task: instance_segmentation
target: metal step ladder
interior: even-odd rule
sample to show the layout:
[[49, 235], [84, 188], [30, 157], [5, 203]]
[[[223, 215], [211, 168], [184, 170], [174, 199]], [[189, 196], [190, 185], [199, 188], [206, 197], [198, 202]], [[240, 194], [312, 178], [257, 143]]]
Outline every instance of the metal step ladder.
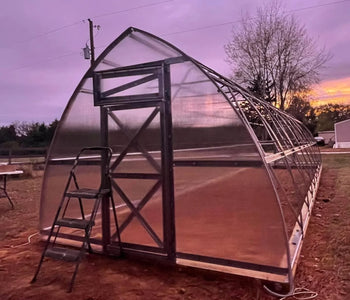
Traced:
[[[83, 148], [76, 157], [65, 188], [62, 199], [58, 208], [39, 263], [35, 274], [31, 283], [35, 282], [45, 257], [75, 263], [75, 269], [71, 279], [70, 286], [67, 292], [71, 292], [80, 263], [87, 251], [92, 252], [90, 241], [90, 236], [92, 228], [95, 224], [95, 219], [102, 199], [108, 196], [113, 211], [116, 228], [116, 235], [121, 246], [120, 235], [115, 206], [112, 195], [110, 178], [109, 173], [109, 166], [112, 155], [111, 149], [104, 147], [90, 147], [88, 148]], [[100, 162], [101, 169], [101, 183], [99, 189], [83, 188], [79, 187], [79, 183], [77, 177], [77, 169], [79, 165], [95, 165]], [[71, 228], [77, 231], [82, 231], [82, 241], [80, 249], [64, 246], [57, 246], [57, 239], [61, 228]], [[72, 201], [78, 201], [81, 215], [77, 218], [68, 217], [69, 208]], [[87, 204], [86, 201], [94, 201], [91, 211], [87, 215], [84, 209], [84, 203]], [[85, 155], [89, 152], [95, 155]], [[95, 152], [100, 153], [98, 156]]]

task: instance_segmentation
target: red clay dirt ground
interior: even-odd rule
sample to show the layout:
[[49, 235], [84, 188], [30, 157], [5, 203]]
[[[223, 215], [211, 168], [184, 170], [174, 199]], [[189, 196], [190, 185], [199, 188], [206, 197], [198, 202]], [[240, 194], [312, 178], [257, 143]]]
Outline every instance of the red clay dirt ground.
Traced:
[[[182, 267], [171, 267], [140, 260], [117, 259], [90, 254], [81, 264], [72, 294], [66, 294], [72, 272], [72, 265], [48, 261], [43, 266], [36, 283], [32, 285], [29, 283], [35, 271], [43, 246], [37, 235], [32, 238], [31, 244], [21, 245], [27, 242], [27, 237], [37, 231], [40, 190], [42, 177], [13, 179], [9, 181], [8, 190], [15, 203], [15, 210], [11, 209], [6, 199], [0, 198], [0, 299], [84, 299], [88, 300], [107, 299], [256, 299], [264, 300], [276, 299], [265, 293], [254, 279]], [[295, 281], [296, 287], [305, 287], [320, 294], [317, 298], [327, 300], [350, 299], [350, 154], [345, 154], [323, 155], [324, 167], [319, 190], [298, 266]]]

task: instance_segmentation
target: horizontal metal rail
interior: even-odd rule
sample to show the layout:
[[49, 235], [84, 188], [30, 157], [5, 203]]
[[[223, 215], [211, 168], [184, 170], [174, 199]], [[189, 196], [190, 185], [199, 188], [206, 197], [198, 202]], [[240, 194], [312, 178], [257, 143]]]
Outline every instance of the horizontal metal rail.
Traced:
[[210, 257], [198, 255], [185, 253], [181, 253], [177, 252], [176, 256], [178, 257], [176, 258], [186, 259], [194, 261], [204, 262], [217, 265], [228, 266], [244, 269], [253, 270], [255, 271], [266, 272], [274, 274], [284, 275], [288, 273], [288, 268], [277, 267], [273, 266], [263, 265], [258, 264], [239, 261], [226, 259]]
[[308, 148], [314, 146], [316, 142], [314, 143], [309, 143], [304, 145], [298, 146], [273, 154], [269, 154], [265, 156], [265, 159], [267, 163], [271, 163], [285, 157], [303, 150], [303, 149]]
[[262, 161], [252, 160], [243, 160], [245, 161], [237, 160], [236, 161], [230, 160], [174, 160], [173, 164], [174, 164], [175, 167], [260, 167], [264, 164], [263, 163]]

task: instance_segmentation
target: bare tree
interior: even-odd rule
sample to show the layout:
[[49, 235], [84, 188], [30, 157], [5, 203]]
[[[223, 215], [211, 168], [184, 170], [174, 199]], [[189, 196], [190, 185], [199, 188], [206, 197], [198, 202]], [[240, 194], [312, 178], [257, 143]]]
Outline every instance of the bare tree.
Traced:
[[260, 81], [260, 93], [263, 99], [267, 89], [271, 89], [272, 96], [275, 100], [277, 106], [284, 110], [296, 94], [308, 91], [313, 84], [319, 82], [319, 72], [321, 68], [330, 58], [330, 54], [326, 52], [324, 48], [318, 48], [314, 40], [308, 36], [304, 26], [300, 25], [293, 15], [288, 14], [282, 10], [281, 5], [275, 2], [267, 6], [257, 9], [256, 17], [245, 17], [242, 22], [240, 27], [233, 29], [233, 33], [232, 40], [225, 47], [228, 62], [233, 66], [233, 78], [243, 84], [247, 85], [252, 82]]

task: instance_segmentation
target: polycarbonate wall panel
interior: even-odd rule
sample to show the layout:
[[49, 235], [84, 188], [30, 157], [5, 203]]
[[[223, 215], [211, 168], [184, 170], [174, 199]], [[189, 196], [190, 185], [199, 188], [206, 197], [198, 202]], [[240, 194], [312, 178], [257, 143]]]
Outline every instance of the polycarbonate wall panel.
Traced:
[[175, 159], [186, 159], [190, 151], [196, 151], [199, 157], [190, 157], [188, 158], [227, 160], [261, 160], [256, 150], [256, 147], [249, 135], [243, 124], [231, 106], [210, 80], [195, 66], [190, 62], [170, 66], [171, 68], [172, 95], [173, 127], [173, 141], [174, 155]]
[[127, 154], [135, 153], [134, 154], [140, 153], [144, 146], [149, 151], [155, 150], [159, 152], [160, 150], [160, 115], [159, 108], [155, 107], [149, 107], [147, 108], [141, 108], [111, 111], [109, 115], [109, 146], [113, 149], [113, 153], [116, 154], [121, 153], [127, 145], [131, 142], [142, 126], [149, 120], [149, 125], [139, 135], [135, 140]]
[[84, 84], [75, 98], [71, 100], [60, 122], [59, 127], [52, 145], [50, 154], [52, 158], [64, 157], [65, 158], [72, 154], [76, 155], [82, 147], [95, 146], [100, 144], [100, 107], [94, 107], [93, 100], [91, 79], [86, 79]]
[[[41, 212], [40, 219], [40, 229], [46, 229], [52, 225], [53, 219], [58, 208], [60, 201], [61, 201], [68, 178], [71, 167], [71, 165], [56, 165], [48, 165], [46, 169], [42, 190]], [[81, 187], [98, 188], [100, 183], [100, 166], [82, 166], [76, 171], [79, 186]], [[70, 217], [81, 217], [81, 213], [78, 204], [77, 199], [72, 199], [69, 208], [67, 216]], [[90, 214], [92, 201], [87, 201], [83, 203], [86, 209], [85, 213]], [[75, 188], [72, 183], [71, 188]]]
[[[75, 97], [71, 99], [61, 120], [53, 142], [51, 146], [50, 152], [43, 182], [40, 213], [40, 228], [42, 229], [51, 226], [56, 211], [61, 200], [74, 158], [83, 147], [87, 147], [100, 145], [100, 123], [99, 119], [100, 113], [100, 108], [93, 106], [92, 86], [91, 79], [87, 79], [80, 90]], [[95, 167], [91, 167], [86, 174], [90, 174], [85, 178], [89, 180], [89, 185], [95, 185], [100, 183], [100, 169]], [[76, 210], [72, 209], [73, 213]]]
[[[232, 107], [211, 81], [190, 62], [171, 66], [174, 158], [176, 246], [178, 252], [280, 267], [287, 267], [286, 243], [283, 224], [277, 199], [274, 190], [256, 146], [245, 126]], [[239, 167], [233, 167], [236, 162]], [[195, 166], [202, 163], [202, 167]], [[210, 166], [205, 166], [210, 161]]]
[[[114, 195], [118, 220], [121, 232], [121, 238], [122, 242], [149, 246], [159, 246], [149, 233], [141, 220], [131, 212], [131, 210], [121, 198], [119, 194], [114, 190]], [[163, 239], [162, 198], [160, 185], [157, 190], [141, 209], [140, 214], [142, 218], [154, 232], [161, 242]], [[115, 181], [131, 202], [136, 207], [138, 207], [146, 195], [158, 182], [154, 180], [116, 179]], [[115, 228], [114, 224], [111, 224], [112, 233], [115, 232]]]
[[243, 93], [241, 96], [234, 95], [233, 98], [240, 99], [242, 95], [246, 100], [236, 101], [241, 113], [244, 117], [247, 123], [254, 131], [262, 147], [266, 156], [266, 160], [270, 165], [274, 184], [278, 194], [287, 228], [288, 236], [290, 237], [299, 219], [299, 233], [304, 221], [301, 215], [304, 204], [310, 206], [310, 192], [313, 188], [314, 180], [318, 174], [320, 163], [320, 158], [317, 147], [312, 136], [305, 126], [291, 116], [247, 94]]
[[59, 165], [52, 165], [48, 164], [45, 171], [45, 176], [43, 180], [42, 190], [41, 194], [40, 211], [40, 229], [47, 229], [52, 226], [53, 219], [57, 210], [59, 204], [63, 195], [64, 189], [68, 179], [68, 176], [71, 166]]
[[264, 168], [200, 167], [175, 167], [175, 199], [176, 221], [177, 252], [194, 254], [278, 267], [287, 267], [286, 245], [280, 213], [271, 184]]

